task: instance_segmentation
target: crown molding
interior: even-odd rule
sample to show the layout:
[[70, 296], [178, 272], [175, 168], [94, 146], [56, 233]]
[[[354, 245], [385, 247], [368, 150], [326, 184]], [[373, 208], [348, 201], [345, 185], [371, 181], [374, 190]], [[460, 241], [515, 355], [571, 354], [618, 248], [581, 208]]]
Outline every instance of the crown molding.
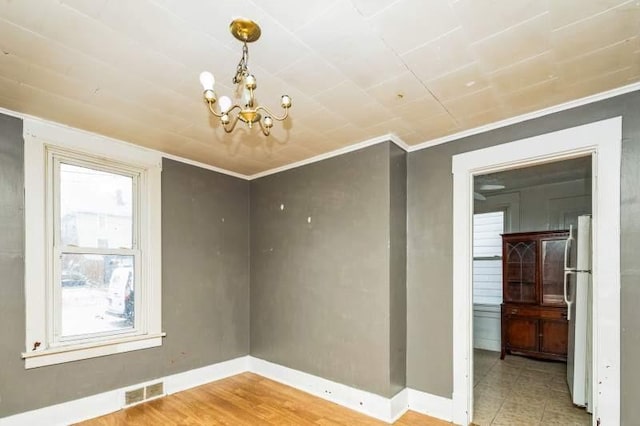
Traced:
[[46, 123], [71, 129], [93, 137], [97, 136], [109, 140], [142, 148], [154, 152], [159, 153], [166, 158], [205, 169], [245, 180], [251, 180], [310, 164], [357, 150], [384, 142], [391, 142], [407, 152], [417, 151], [460, 139], [555, 113], [640, 90], [640, 81], [624, 86], [585, 97], [506, 119], [413, 145], [408, 144], [395, 134], [389, 133], [293, 163], [249, 175], [242, 174], [218, 167], [161, 151], [91, 132], [26, 114], [10, 110], [0, 107], [0, 113], [19, 118], [39, 120]]
[[250, 176], [225, 169], [208, 164], [200, 162], [179, 156], [162, 152], [161, 151], [162, 156], [168, 159], [205, 169], [227, 175], [245, 180], [250, 180]]
[[344, 154], [384, 142], [392, 142], [402, 149], [408, 152], [408, 145], [398, 137], [392, 134], [387, 134], [376, 137], [322, 154], [282, 166], [257, 173], [249, 176], [249, 180], [252, 180], [306, 165]]
[[414, 145], [410, 145], [406, 151], [412, 152], [424, 149], [456, 140], [478, 134], [526, 121], [581, 106], [639, 90], [640, 90], [640, 82], [636, 82], [628, 85], [567, 102], [502, 120], [435, 139], [430, 140]]
[[133, 147], [137, 149], [141, 149], [151, 153], [158, 154], [165, 158], [224, 174], [246, 180], [248, 180], [249, 176], [211, 165], [161, 151], [119, 139], [114, 138], [97, 133], [74, 127], [64, 124], [48, 120], [35, 116], [15, 111], [0, 107], [0, 113], [25, 120], [31, 120], [55, 127], [72, 131], [79, 134], [85, 135], [89, 138], [97, 138], [108, 141]]

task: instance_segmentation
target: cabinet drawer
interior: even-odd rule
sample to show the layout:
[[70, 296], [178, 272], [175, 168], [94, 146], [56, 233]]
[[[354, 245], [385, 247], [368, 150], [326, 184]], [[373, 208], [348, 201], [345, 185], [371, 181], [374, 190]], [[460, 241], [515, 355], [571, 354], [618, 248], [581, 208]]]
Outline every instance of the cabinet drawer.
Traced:
[[561, 309], [547, 310], [541, 309], [539, 312], [539, 317], [542, 319], [565, 320], [567, 319], [567, 310], [565, 309]]
[[528, 317], [546, 319], [562, 320], [567, 318], [567, 309], [554, 309], [534, 307], [519, 305], [503, 305], [503, 315], [509, 316]]
[[512, 306], [504, 305], [504, 314], [510, 316], [533, 317], [539, 317], [539, 311], [536, 307], [518, 306]]

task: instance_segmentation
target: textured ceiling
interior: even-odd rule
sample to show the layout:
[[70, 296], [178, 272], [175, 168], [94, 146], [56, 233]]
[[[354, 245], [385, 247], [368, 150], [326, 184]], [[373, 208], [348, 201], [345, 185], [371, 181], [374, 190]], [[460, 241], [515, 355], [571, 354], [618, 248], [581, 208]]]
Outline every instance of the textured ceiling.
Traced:
[[[411, 145], [621, 86], [640, 81], [640, 1], [604, 0], [339, 0], [335, 1], [255, 0], [213, 1], [155, 0], [0, 0], [0, 106], [156, 149], [244, 174], [252, 174], [298, 161], [391, 132]], [[262, 28], [262, 39], [250, 45], [250, 68], [259, 83], [256, 93], [259, 103], [278, 109], [280, 94], [289, 94], [294, 101], [290, 120], [275, 125], [270, 138], [243, 126], [228, 136], [206, 110], [197, 76], [204, 69], [216, 74], [218, 95], [234, 93], [231, 80], [241, 53], [241, 44], [227, 32], [231, 19], [240, 15], [256, 20]]]

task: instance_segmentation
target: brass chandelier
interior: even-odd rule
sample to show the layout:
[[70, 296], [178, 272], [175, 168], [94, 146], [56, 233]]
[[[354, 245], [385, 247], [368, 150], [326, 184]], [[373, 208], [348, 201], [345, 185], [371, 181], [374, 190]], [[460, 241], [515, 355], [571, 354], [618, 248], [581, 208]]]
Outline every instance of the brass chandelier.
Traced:
[[[247, 44], [258, 40], [261, 34], [260, 27], [254, 21], [242, 18], [237, 18], [230, 25], [230, 33], [243, 44], [242, 56], [237, 66], [236, 73], [232, 81], [239, 90], [241, 99], [234, 104], [228, 96], [221, 96], [218, 100], [214, 88], [215, 79], [212, 73], [205, 71], [200, 74], [200, 81], [204, 89], [203, 96], [211, 113], [219, 119], [226, 133], [231, 133], [239, 120], [245, 122], [251, 130], [254, 123], [258, 123], [264, 135], [268, 136], [273, 125], [273, 120], [284, 121], [288, 116], [288, 112], [291, 105], [291, 98], [287, 95], [281, 95], [281, 106], [284, 110], [283, 115], [277, 116], [264, 106], [256, 104], [254, 92], [257, 86], [256, 79], [248, 70], [248, 48]], [[219, 105], [219, 112], [213, 107], [217, 101]]]

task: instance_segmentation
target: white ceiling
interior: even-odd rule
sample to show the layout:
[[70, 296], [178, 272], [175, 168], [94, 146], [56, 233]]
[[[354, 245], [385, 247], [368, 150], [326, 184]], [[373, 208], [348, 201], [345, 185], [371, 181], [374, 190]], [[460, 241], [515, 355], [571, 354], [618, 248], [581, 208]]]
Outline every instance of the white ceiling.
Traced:
[[[640, 81], [640, 0], [312, 0], [235, 0], [231, 1], [173, 0], [0, 0], [0, 107], [70, 125], [248, 175], [275, 168], [388, 133], [395, 134], [410, 146], [415, 144], [621, 86]], [[240, 15], [256, 20], [262, 28], [262, 38], [249, 46], [250, 68], [258, 80], [257, 100], [272, 109], [279, 108], [280, 95], [287, 93], [294, 100], [289, 121], [277, 123], [268, 139], [256, 129], [250, 131], [240, 123], [234, 133], [228, 136], [206, 109], [197, 75], [204, 69], [216, 74], [218, 95], [234, 93], [230, 82], [241, 54], [241, 44], [227, 32], [230, 21]]]

